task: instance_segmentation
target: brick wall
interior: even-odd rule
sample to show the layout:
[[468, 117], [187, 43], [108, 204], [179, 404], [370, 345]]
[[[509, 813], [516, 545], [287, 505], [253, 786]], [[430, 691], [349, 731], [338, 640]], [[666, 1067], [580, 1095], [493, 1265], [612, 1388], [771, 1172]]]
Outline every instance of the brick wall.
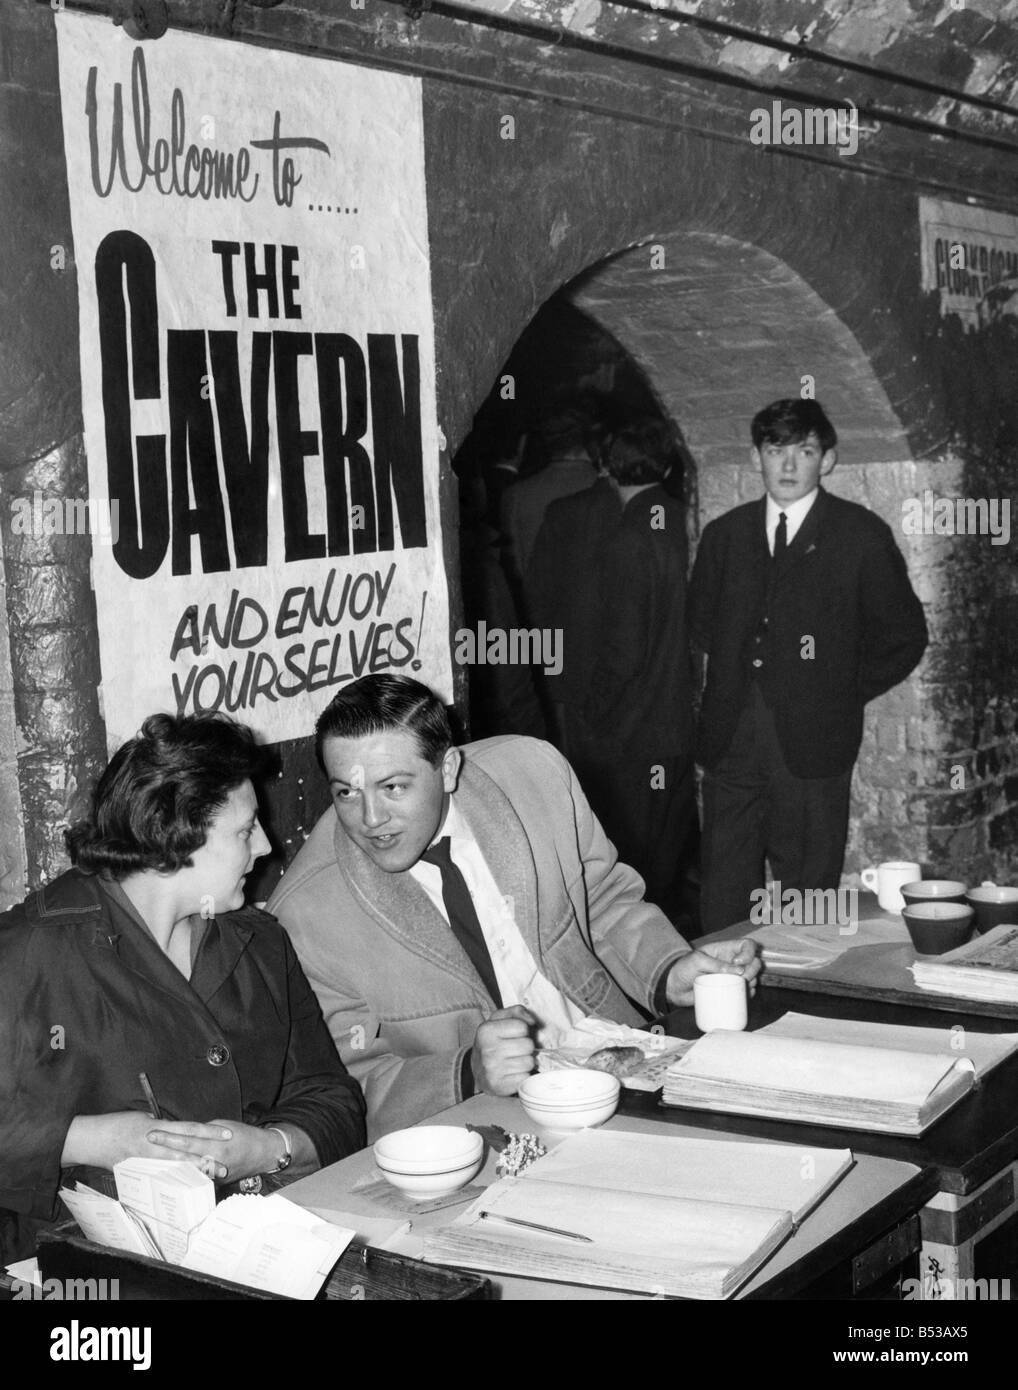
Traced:
[[[623, 279], [587, 286], [606, 300], [595, 310], [643, 360], [698, 462], [702, 518], [756, 491], [744, 464], [747, 420], [763, 399], [792, 392], [806, 373], [840, 429], [844, 462], [832, 485], [890, 515], [901, 495], [936, 479], [972, 495], [1009, 486], [1018, 452], [1017, 353], [1014, 340], [948, 333], [919, 292], [917, 193], [909, 178], [853, 178], [845, 160], [813, 164], [736, 142], [655, 122], [643, 70], [581, 65], [556, 48], [499, 37], [480, 39], [467, 27], [425, 16], [423, 40], [400, 8], [369, 6], [357, 35], [358, 14], [288, 4], [271, 10], [172, 4], [171, 20], [180, 27], [236, 28], [229, 37], [304, 46], [320, 55], [356, 52], [424, 75], [425, 144], [441, 426], [454, 454], [520, 333], [548, 296], [608, 261]], [[62, 273], [50, 268], [50, 247], [71, 245], [51, 14], [47, 6], [0, 0], [0, 250], [6, 309], [0, 321], [0, 461], [18, 782], [32, 882], [60, 866], [59, 826], [73, 814], [104, 755], [91, 593], [84, 568], [54, 543], [19, 549], [9, 531], [9, 502], [44, 472], [68, 492], [81, 485], [74, 252]], [[908, 556], [937, 635], [918, 678], [873, 707], [860, 766], [852, 864], [904, 851], [924, 826], [931, 868], [976, 863], [1014, 874], [1018, 811], [1014, 750], [1018, 591], [1010, 555], [945, 538]], [[293, 846], [324, 800], [306, 744], [282, 746], [283, 774], [271, 793], [274, 829]], [[455, 481], [443, 456], [443, 491], [450, 574], [456, 578]], [[636, 269], [652, 244], [665, 247], [665, 265], [640, 290]], [[973, 153], [969, 176], [993, 189], [996, 173]], [[970, 778], [961, 796], [950, 788], [950, 768], [962, 764]], [[568, 101], [546, 100], [528, 89], [550, 90], [568, 78]], [[0, 720], [0, 768], [15, 757]], [[500, 138], [505, 114], [516, 117], [515, 140]]]

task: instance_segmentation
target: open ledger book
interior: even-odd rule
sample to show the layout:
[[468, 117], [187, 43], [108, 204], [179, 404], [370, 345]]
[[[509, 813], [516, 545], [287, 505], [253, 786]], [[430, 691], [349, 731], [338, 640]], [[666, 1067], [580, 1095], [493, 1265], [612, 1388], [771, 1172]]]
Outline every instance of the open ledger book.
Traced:
[[772, 1025], [752, 1033], [719, 1031], [704, 1035], [666, 1074], [662, 1100], [668, 1105], [915, 1136], [923, 1132], [969, 1092], [977, 1077], [1018, 1049], [1018, 1034], [980, 1034], [958, 1028], [924, 1028], [787, 1014]]
[[[796, 1224], [853, 1165], [850, 1150], [804, 1150], [800, 1147], [601, 1130], [587, 1130], [568, 1137], [518, 1178], [498, 1180], [451, 1225], [429, 1234], [424, 1247], [425, 1260], [567, 1283], [701, 1299], [728, 1298], [794, 1230]], [[510, 1218], [587, 1236], [589, 1244], [519, 1226], [498, 1218]]]
[[1003, 924], [951, 951], [936, 957], [918, 958], [911, 968], [916, 984], [923, 989], [964, 998], [1000, 1003], [1018, 1003], [1018, 926]]
[[87, 1239], [111, 1247], [162, 1260], [237, 1283], [300, 1299], [313, 1299], [356, 1232], [327, 1223], [279, 1195], [232, 1195], [217, 1206], [213, 1181], [188, 1162], [136, 1158], [117, 1163], [114, 1169], [119, 1201], [77, 1182], [74, 1189], [61, 1189], [60, 1195]]

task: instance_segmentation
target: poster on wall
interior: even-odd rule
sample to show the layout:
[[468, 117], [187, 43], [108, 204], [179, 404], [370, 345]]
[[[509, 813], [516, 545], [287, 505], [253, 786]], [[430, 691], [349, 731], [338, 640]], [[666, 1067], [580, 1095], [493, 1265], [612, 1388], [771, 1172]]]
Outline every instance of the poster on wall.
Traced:
[[1002, 318], [1018, 316], [1018, 219], [1013, 215], [924, 196], [919, 199], [923, 291], [939, 291], [942, 314], [954, 313], [960, 317], [967, 330], [977, 329]]
[[170, 31], [156, 43], [136, 44], [108, 20], [63, 12], [57, 16], [62, 112], [79, 296], [83, 415], [92, 518], [93, 566], [105, 719], [111, 748], [133, 734], [151, 711], [223, 711], [252, 726], [265, 742], [304, 737], [333, 693], [360, 674], [410, 673], [452, 700], [447, 598], [438, 505], [438, 442], [420, 79]]

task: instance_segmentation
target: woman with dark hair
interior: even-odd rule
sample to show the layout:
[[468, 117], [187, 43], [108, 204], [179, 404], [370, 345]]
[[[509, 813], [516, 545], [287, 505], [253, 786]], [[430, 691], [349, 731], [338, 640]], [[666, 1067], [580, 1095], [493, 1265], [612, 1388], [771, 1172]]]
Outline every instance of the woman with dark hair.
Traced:
[[109, 1170], [120, 1160], [136, 1156], [199, 1162], [216, 1180], [255, 1190], [273, 1174], [298, 1177], [364, 1146], [364, 1099], [336, 1053], [315, 999], [285, 933], [269, 914], [244, 906], [244, 878], [271, 846], [260, 824], [254, 785], [261, 756], [248, 729], [220, 717], [154, 715], [114, 756], [97, 785], [91, 818], [67, 832], [74, 867], [0, 918], [0, 1262], [32, 1252], [36, 1230], [58, 1217], [58, 1187], [79, 1178], [110, 1191]]

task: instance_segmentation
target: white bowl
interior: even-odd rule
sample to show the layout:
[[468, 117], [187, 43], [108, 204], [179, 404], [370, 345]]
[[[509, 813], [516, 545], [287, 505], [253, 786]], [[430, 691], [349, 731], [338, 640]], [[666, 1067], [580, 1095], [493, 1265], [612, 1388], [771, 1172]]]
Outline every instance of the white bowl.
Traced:
[[385, 1162], [387, 1167], [399, 1170], [437, 1172], [459, 1166], [483, 1152], [483, 1138], [461, 1126], [421, 1125], [389, 1133], [377, 1141], [374, 1146], [376, 1162]]
[[393, 1186], [418, 1200], [426, 1200], [451, 1194], [469, 1183], [481, 1168], [484, 1155], [484, 1145], [482, 1137], [455, 1126], [419, 1126], [390, 1134], [377, 1141], [373, 1149], [376, 1164], [383, 1175]]
[[520, 1087], [519, 1098], [527, 1114], [540, 1125], [554, 1130], [569, 1131], [598, 1126], [606, 1121], [617, 1110], [621, 1088], [619, 1079], [595, 1070], [571, 1069], [539, 1073], [529, 1076]]
[[572, 1104], [583, 1100], [599, 1099], [605, 1094], [619, 1089], [618, 1079], [603, 1071], [583, 1068], [570, 1068], [534, 1073], [527, 1077], [520, 1087], [520, 1094], [542, 1104]]
[[451, 1171], [430, 1174], [401, 1172], [380, 1168], [381, 1173], [391, 1185], [416, 1200], [430, 1200], [450, 1195], [465, 1186], [476, 1176], [482, 1165], [483, 1153], [462, 1167]]

